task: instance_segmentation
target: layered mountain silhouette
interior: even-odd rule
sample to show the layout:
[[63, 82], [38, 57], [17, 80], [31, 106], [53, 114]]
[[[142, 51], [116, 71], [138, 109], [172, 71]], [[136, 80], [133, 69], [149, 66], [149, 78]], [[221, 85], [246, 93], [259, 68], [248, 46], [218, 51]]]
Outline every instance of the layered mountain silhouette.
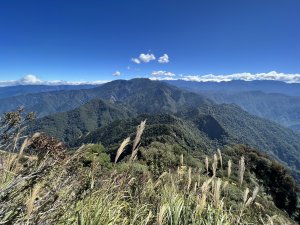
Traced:
[[14, 86], [0, 87], [0, 99], [5, 98], [23, 95], [26, 94], [38, 93], [45, 92], [57, 91], [66, 90], [74, 90], [87, 89], [97, 87], [94, 85], [16, 85], [18, 86]]
[[239, 106], [248, 112], [254, 115], [271, 120], [292, 129], [296, 131], [300, 131], [300, 84], [287, 84], [283, 82], [273, 81], [238, 81], [222, 82], [218, 83], [214, 82], [198, 82], [176, 81], [169, 81], [168, 83], [175, 85], [178, 87], [200, 94], [219, 103], [233, 103]]
[[[21, 105], [25, 107], [27, 111], [33, 111], [37, 113], [38, 117], [41, 117], [55, 113], [68, 111], [76, 108], [93, 99], [98, 98], [114, 101], [120, 101], [134, 106], [133, 110], [140, 113], [142, 112], [151, 113], [160, 110], [173, 113], [177, 111], [179, 107], [187, 107], [209, 101], [206, 97], [202, 98], [198, 95], [194, 93], [183, 91], [178, 88], [173, 87], [157, 81], [156, 82], [145, 79], [134, 79], [129, 81], [121, 80], [114, 81], [92, 89], [71, 90], [67, 90], [51, 92], [46, 92], [17, 96], [8, 98], [0, 99], [0, 114], [15, 109]], [[150, 100], [153, 105], [146, 105]]]
[[[55, 114], [36, 120], [31, 126], [31, 132], [40, 131], [45, 131], [66, 142], [79, 144], [89, 142], [106, 143], [109, 138], [115, 143], [131, 133], [128, 123], [135, 127], [140, 118], [134, 123], [130, 121], [137, 116], [145, 115], [142, 117], [151, 121], [158, 121], [155, 130], [162, 133], [162, 139], [167, 140], [171, 143], [182, 143], [182, 147], [190, 143], [196, 143], [194, 150], [205, 151], [220, 146], [232, 143], [246, 144], [268, 153], [273, 157], [289, 166], [297, 177], [300, 167], [300, 134], [270, 121], [251, 115], [236, 105], [230, 104], [217, 104], [203, 96], [183, 90], [165, 83], [143, 79], [135, 79], [128, 81], [114, 81], [93, 89], [67, 92], [50, 93], [50, 95], [65, 96], [62, 100], [67, 104], [68, 96], [72, 93], [73, 99], [80, 99], [84, 91], [87, 102], [93, 96], [94, 100], [68, 112]], [[161, 119], [162, 113], [171, 116], [175, 125], [169, 124]], [[115, 137], [108, 132], [114, 130], [123, 131]], [[180, 121], [184, 121], [185, 126], [180, 126]], [[160, 129], [165, 130], [164, 136]], [[164, 119], [170, 120], [166, 115]]]

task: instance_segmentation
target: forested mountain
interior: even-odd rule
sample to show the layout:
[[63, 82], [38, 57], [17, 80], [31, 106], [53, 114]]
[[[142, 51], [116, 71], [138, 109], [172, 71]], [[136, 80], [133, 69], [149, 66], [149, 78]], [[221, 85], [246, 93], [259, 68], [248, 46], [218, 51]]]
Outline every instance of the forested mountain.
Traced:
[[258, 91], [253, 91], [251, 92], [227, 93], [216, 92], [214, 93], [205, 93], [209, 98], [219, 103], [232, 103], [236, 104], [241, 107], [248, 112], [254, 115], [271, 120], [290, 128], [296, 130], [300, 131], [299, 127], [300, 125], [300, 97], [289, 96], [282, 94], [268, 94]]
[[[140, 113], [144, 112], [149, 113], [161, 110], [174, 113], [180, 107], [187, 107], [205, 102], [210, 102], [208, 99], [199, 97], [197, 94], [181, 90], [164, 83], [147, 79], [134, 79], [129, 81], [121, 80], [110, 82], [98, 87], [90, 89], [50, 92], [22, 95], [8, 98], [0, 99], [0, 114], [7, 111], [14, 110], [21, 105], [25, 107], [27, 111], [33, 111], [37, 113], [38, 117], [42, 117], [48, 115], [58, 112], [64, 112], [74, 109], [91, 100], [96, 98], [100, 98], [115, 101], [121, 101], [125, 103], [129, 103], [133, 108], [133, 110]], [[150, 99], [153, 105], [146, 105]]]
[[[300, 155], [299, 151], [300, 147], [300, 135], [275, 123], [251, 115], [235, 105], [216, 104], [202, 97], [159, 82], [155, 82], [143, 79], [136, 79], [129, 81], [118, 81], [112, 82], [97, 88], [98, 95], [110, 100], [110, 103], [99, 101], [94, 101], [72, 111], [65, 113], [52, 115], [37, 120], [33, 126], [32, 131], [40, 131], [50, 132], [56, 137], [64, 141], [76, 140], [97, 128], [107, 124], [115, 119], [125, 119], [131, 115], [144, 114], [156, 114], [167, 113], [193, 123], [197, 127], [197, 131], [209, 138], [211, 142], [216, 142], [220, 145], [231, 143], [240, 143], [255, 147], [272, 155], [273, 157], [286, 163], [297, 173], [300, 168]], [[91, 116], [88, 119], [88, 114], [100, 116]], [[103, 92], [101, 95], [100, 91], [100, 87]], [[55, 132], [58, 126], [59, 131]], [[97, 103], [94, 108], [94, 103]]]
[[95, 99], [73, 110], [66, 112], [59, 113], [51, 116], [47, 116], [37, 120], [33, 122], [33, 123], [29, 130], [28, 129], [29, 133], [33, 133], [41, 129], [50, 135], [58, 138], [66, 142], [76, 139], [87, 133], [96, 129], [99, 127], [106, 125], [118, 119], [123, 119], [132, 117], [134, 114], [124, 107], [120, 105], [115, 105], [107, 101], [98, 99]]
[[[160, 114], [154, 115], [145, 114], [135, 117], [121, 120], [117, 120], [107, 125], [97, 129], [85, 135], [71, 143], [72, 146], [79, 146], [84, 143], [102, 143], [107, 149], [115, 149], [116, 143], [120, 143], [124, 139], [129, 136], [133, 138], [136, 130], [136, 126], [143, 120], [147, 120], [147, 126], [144, 132], [144, 137], [141, 144], [144, 146], [152, 145], [154, 143], [158, 143], [170, 145], [181, 150], [196, 154], [208, 153], [217, 147], [217, 143], [210, 139], [205, 133], [198, 129], [196, 125], [190, 121], [179, 118], [178, 117], [166, 114]], [[116, 153], [112, 152], [113, 156]]]
[[227, 92], [231, 93], [234, 92], [257, 91], [261, 91], [265, 93], [279, 93], [292, 96], [300, 96], [300, 83], [287, 83], [279, 81], [263, 80], [247, 81], [239, 80], [235, 80], [223, 82], [199, 82], [191, 81], [177, 80], [172, 81], [165, 81], [168, 83], [184, 89], [187, 89], [191, 91], [223, 92]]
[[254, 115], [271, 120], [285, 126], [297, 131], [300, 131], [299, 127], [300, 123], [300, 97], [298, 96], [299, 84], [287, 84], [282, 82], [264, 81], [238, 81], [222, 82], [218, 83], [214, 82], [198, 82], [176, 81], [169, 82], [170, 83], [182, 88], [198, 93], [211, 99], [218, 103], [234, 103], [241, 107], [248, 112]]
[[[250, 114], [234, 104], [218, 104], [204, 96], [183, 90], [165, 83], [143, 79], [136, 79], [128, 81], [119, 80], [91, 89], [40, 93], [44, 98], [37, 98], [31, 108], [38, 108], [39, 104], [48, 105], [53, 111], [60, 110], [65, 111], [42, 117], [24, 125], [27, 129], [28, 139], [16, 145], [21, 148], [25, 145], [25, 157], [29, 152], [32, 157], [24, 158], [14, 157], [13, 153], [0, 152], [0, 157], [17, 159], [15, 167], [8, 167], [10, 182], [17, 182], [17, 186], [6, 188], [2, 199], [5, 218], [0, 216], [0, 221], [8, 220], [13, 221], [21, 215], [20, 210], [15, 203], [31, 193], [18, 179], [28, 179], [28, 185], [34, 186], [36, 182], [48, 184], [39, 194], [47, 195], [45, 188], [59, 189], [58, 199], [64, 206], [78, 204], [87, 193], [93, 193], [92, 199], [102, 198], [102, 190], [104, 199], [113, 194], [115, 189], [119, 194], [125, 190], [136, 199], [148, 199], [142, 204], [154, 200], [150, 193], [165, 192], [170, 196], [165, 199], [173, 199], [175, 190], [183, 191], [185, 206], [194, 210], [194, 200], [188, 201], [195, 194], [189, 194], [191, 190], [203, 190], [206, 184], [212, 192], [207, 196], [213, 196], [210, 207], [217, 207], [233, 218], [226, 221], [236, 221], [235, 217], [241, 217], [237, 210], [247, 204], [251, 205], [244, 220], [257, 224], [261, 219], [262, 213], [279, 215], [284, 224], [294, 224], [294, 220], [300, 221], [298, 202], [299, 190], [294, 178], [300, 183], [300, 134], [275, 123]], [[61, 216], [62, 210], [54, 210], [48, 214], [41, 214], [50, 221], [67, 218], [76, 222], [81, 209]], [[226, 197], [226, 210], [217, 205], [215, 196], [217, 185], [222, 185], [221, 195]], [[43, 198], [43, 206], [56, 204], [51, 199]], [[114, 208], [122, 204], [122, 200], [115, 196]], [[22, 111], [5, 116], [9, 124], [11, 116], [18, 116]], [[36, 94], [14, 97], [14, 99], [27, 98]], [[33, 212], [34, 218], [38, 221], [40, 213]], [[249, 186], [254, 194], [248, 198]], [[166, 177], [170, 177], [170, 182], [164, 184]], [[38, 212], [45, 212], [44, 207], [40, 207]], [[91, 202], [89, 206], [93, 208], [98, 206]], [[108, 180], [107, 191], [103, 185]], [[242, 205], [238, 203], [239, 199], [244, 199]], [[10, 198], [6, 196], [18, 196], [18, 198]], [[292, 171], [293, 178], [286, 166]], [[164, 197], [155, 201], [164, 201]], [[61, 98], [62, 102], [54, 103]], [[222, 149], [215, 154], [217, 148]], [[8, 173], [3, 170], [6, 178]], [[205, 215], [211, 216], [208, 211]], [[84, 221], [82, 214], [80, 220]], [[111, 204], [111, 200], [105, 207]]]
[[0, 98], [5, 98], [22, 95], [33, 93], [49, 92], [54, 91], [68, 90], [72, 90], [87, 89], [97, 87], [94, 85], [16, 85], [18, 86], [14, 86], [0, 87]]
[[267, 152], [278, 160], [286, 163], [293, 169], [299, 170], [300, 166], [300, 155], [299, 151], [300, 147], [300, 134], [289, 129], [272, 122], [252, 115], [242, 110], [239, 106], [233, 105], [222, 104], [218, 105], [202, 106], [194, 110], [183, 113], [184, 118], [190, 119], [196, 122], [196, 124], [200, 122], [204, 115], [211, 115], [218, 123], [217, 129], [223, 131], [219, 128], [223, 128], [229, 139], [227, 142], [240, 143], [246, 144], [250, 146], [255, 147], [263, 151]]

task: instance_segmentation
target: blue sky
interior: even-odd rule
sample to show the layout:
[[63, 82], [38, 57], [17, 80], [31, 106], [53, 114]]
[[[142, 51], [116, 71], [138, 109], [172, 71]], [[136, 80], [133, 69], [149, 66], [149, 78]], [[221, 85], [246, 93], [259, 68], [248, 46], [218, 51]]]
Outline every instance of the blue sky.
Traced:
[[[164, 77], [172, 77], [201, 75], [208, 74], [233, 74], [246, 72], [254, 74], [275, 71], [287, 74], [300, 74], [300, 0], [181, 0], [88, 0], [0, 0], [0, 80], [16, 80], [29, 74], [33, 74], [44, 80], [92, 81], [97, 80], [127, 79], [137, 77], [149, 77], [153, 72]], [[168, 56], [168, 63], [159, 63], [158, 59], [166, 53]], [[133, 63], [132, 58], [139, 59], [140, 64]], [[117, 71], [121, 72], [121, 76], [111, 76]], [[153, 55], [156, 59], [147, 62]]]

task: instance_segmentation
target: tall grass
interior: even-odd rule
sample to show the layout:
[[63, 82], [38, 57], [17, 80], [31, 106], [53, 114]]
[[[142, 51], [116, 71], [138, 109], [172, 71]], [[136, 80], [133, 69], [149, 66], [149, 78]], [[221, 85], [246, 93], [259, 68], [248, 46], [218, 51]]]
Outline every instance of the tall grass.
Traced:
[[[147, 170], [140, 170], [142, 164], [135, 160], [145, 125], [145, 121], [137, 128], [137, 134], [133, 142], [131, 154], [120, 161], [120, 156], [130, 142], [129, 138], [125, 139], [118, 150], [112, 168], [106, 172], [100, 165], [92, 163], [91, 167], [83, 164], [85, 149], [84, 145], [75, 152], [63, 158], [59, 158], [52, 154], [48, 153], [37, 159], [28, 158], [26, 162], [28, 168], [23, 168], [20, 158], [20, 154], [6, 153], [0, 171], [1, 175], [7, 174], [9, 179], [0, 178], [0, 224], [67, 224], [90, 225], [150, 225], [154, 224], [163, 225], [207, 225], [211, 224], [224, 225], [235, 224], [239, 225], [246, 224], [292, 224], [289, 219], [280, 215], [268, 215], [262, 207], [256, 207], [264, 203], [262, 198], [257, 195], [265, 194], [257, 187], [246, 188], [244, 193], [239, 185], [235, 185], [235, 180], [230, 180], [232, 160], [228, 161], [227, 175], [223, 168], [223, 162], [221, 153], [214, 154], [212, 158], [204, 157], [204, 168], [193, 168], [184, 164], [183, 155], [179, 156], [178, 168], [168, 168], [157, 179]], [[243, 185], [243, 178], [246, 166], [243, 157], [239, 163], [239, 183]], [[208, 161], [213, 160], [212, 166], [213, 174], [209, 174]], [[18, 170], [12, 173], [7, 172], [13, 163]], [[24, 145], [21, 155], [25, 157], [23, 151], [32, 140], [28, 139]], [[217, 167], [219, 160], [221, 166]]]

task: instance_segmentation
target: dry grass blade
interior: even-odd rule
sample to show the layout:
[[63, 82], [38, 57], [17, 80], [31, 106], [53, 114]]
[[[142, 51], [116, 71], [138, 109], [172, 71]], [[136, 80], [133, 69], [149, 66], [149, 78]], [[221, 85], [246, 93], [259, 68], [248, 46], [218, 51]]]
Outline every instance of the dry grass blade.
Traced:
[[149, 213], [144, 223], [144, 225], [147, 225], [149, 222], [152, 216], [152, 211], [149, 211]]
[[216, 176], [217, 165], [216, 162], [213, 162], [212, 167], [213, 173], [213, 177], [217, 177]]
[[167, 209], [167, 206], [166, 205], [162, 205], [159, 211], [159, 213], [157, 217], [157, 224], [159, 225], [163, 225], [164, 223], [165, 214]]
[[28, 138], [26, 138], [21, 146], [20, 150], [19, 151], [19, 157], [22, 157], [24, 150], [28, 145]]
[[144, 131], [146, 123], [146, 120], [142, 121], [140, 125], [137, 128], [136, 136], [133, 143], [132, 153], [130, 159], [131, 163], [132, 162], [137, 154], [138, 150], [138, 144], [140, 143], [141, 137]]
[[145, 120], [143, 121], [142, 121], [140, 125], [137, 127], [136, 136], [134, 140], [133, 145], [132, 151], [134, 151], [137, 147], [141, 139], [141, 137], [145, 128], [146, 122], [146, 120]]
[[252, 196], [252, 198], [254, 201], [258, 193], [259, 189], [259, 188], [257, 185], [254, 190]]
[[124, 151], [126, 146], [128, 145], [130, 141], [130, 137], [129, 137], [125, 139], [124, 140], [117, 151], [116, 158], [115, 156], [115, 161], [114, 161], [116, 164], [120, 156], [123, 152]]
[[180, 162], [181, 166], [183, 166], [183, 162], [184, 164], [183, 160], [184, 162], [183, 155], [182, 153], [180, 157]]
[[191, 186], [192, 180], [191, 175], [191, 171], [192, 173], [191, 167], [189, 167], [188, 174], [188, 181], [187, 190], [188, 192]]
[[217, 154], [214, 154], [213, 157], [213, 161], [216, 167], [217, 170], [218, 167], [218, 159]]
[[239, 162], [239, 177], [240, 185], [242, 185], [244, 177], [245, 167], [245, 160], [243, 156], [242, 156], [240, 161]]
[[197, 191], [198, 183], [196, 182], [195, 181], [193, 191], [196, 192]]
[[220, 162], [221, 168], [223, 167], [223, 160], [222, 156], [221, 151], [220, 149], [217, 149], [218, 154]]
[[244, 205], [245, 204], [248, 198], [249, 191], [249, 187], [248, 189], [247, 187], [244, 193], [243, 200]]
[[209, 168], [209, 161], [207, 155], [205, 158], [205, 165], [207, 174], [208, 176]]
[[228, 166], [227, 175], [229, 179], [232, 171], [232, 162], [230, 159], [228, 162]]
[[29, 219], [34, 209], [34, 203], [38, 195], [39, 191], [41, 187], [41, 186], [37, 184], [33, 189], [28, 199], [27, 204], [27, 218]]
[[214, 185], [214, 199], [215, 207], [217, 208], [219, 205], [220, 200], [220, 196], [221, 184], [222, 182], [220, 178], [218, 178]]

